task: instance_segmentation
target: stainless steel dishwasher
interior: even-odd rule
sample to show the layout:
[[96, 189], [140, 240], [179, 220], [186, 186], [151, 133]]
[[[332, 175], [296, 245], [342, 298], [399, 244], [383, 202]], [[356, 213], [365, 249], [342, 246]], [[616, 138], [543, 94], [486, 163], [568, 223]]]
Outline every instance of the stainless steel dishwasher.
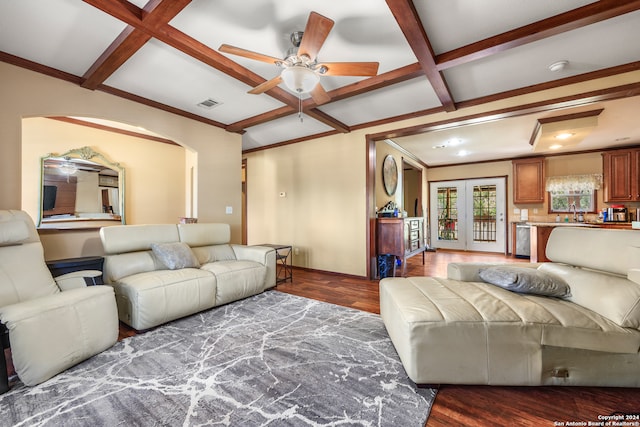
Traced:
[[516, 226], [515, 252], [515, 256], [519, 258], [530, 258], [530, 225], [526, 223], [517, 223]]

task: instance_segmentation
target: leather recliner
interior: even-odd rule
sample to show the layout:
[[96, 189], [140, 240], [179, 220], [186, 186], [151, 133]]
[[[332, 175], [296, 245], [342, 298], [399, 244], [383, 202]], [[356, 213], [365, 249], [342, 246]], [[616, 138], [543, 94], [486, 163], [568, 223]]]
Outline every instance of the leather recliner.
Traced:
[[[8, 340], [16, 373], [22, 382], [29, 386], [41, 383], [74, 365], [110, 347], [118, 340], [118, 320], [114, 292], [110, 286], [86, 286], [81, 275], [74, 273], [54, 279], [46, 265], [43, 248], [33, 221], [26, 212], [14, 210], [0, 210], [0, 325], [4, 331], [2, 341]], [[1, 363], [0, 370], [6, 375], [0, 375], [0, 392], [8, 389], [5, 363]], [[4, 359], [4, 350], [0, 359]]]

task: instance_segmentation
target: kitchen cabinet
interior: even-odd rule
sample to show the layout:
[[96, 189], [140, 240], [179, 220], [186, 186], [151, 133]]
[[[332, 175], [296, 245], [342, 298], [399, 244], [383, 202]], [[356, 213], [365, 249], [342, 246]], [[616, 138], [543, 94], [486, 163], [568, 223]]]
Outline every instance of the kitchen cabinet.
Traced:
[[545, 162], [544, 157], [535, 157], [537, 158], [517, 159], [512, 161], [513, 167], [513, 184], [514, 188], [513, 201], [514, 204], [540, 204], [545, 202]]
[[606, 203], [615, 202], [629, 202], [640, 201], [640, 148], [634, 149], [616, 150], [603, 153], [604, 200]]

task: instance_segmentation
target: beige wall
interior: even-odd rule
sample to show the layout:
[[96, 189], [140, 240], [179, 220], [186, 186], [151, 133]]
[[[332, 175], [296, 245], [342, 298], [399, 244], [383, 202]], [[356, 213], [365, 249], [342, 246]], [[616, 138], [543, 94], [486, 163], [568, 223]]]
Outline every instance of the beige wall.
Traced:
[[[241, 241], [241, 136], [218, 128], [97, 91], [90, 91], [73, 84], [0, 62], [0, 149], [0, 209], [22, 209], [22, 120], [26, 118], [50, 116], [85, 116], [112, 120], [142, 127], [175, 141], [194, 152], [185, 161], [184, 176], [176, 178], [186, 184], [193, 166], [195, 186], [194, 201], [194, 213], [201, 222], [225, 222], [231, 225], [233, 242]], [[96, 246], [83, 244], [96, 235], [83, 237], [66, 247], [72, 248], [73, 256], [84, 255], [81, 248]], [[184, 194], [180, 201], [182, 216], [188, 215], [188, 199]], [[137, 152], [137, 156], [153, 157], [153, 153]], [[233, 207], [233, 215], [225, 214], [225, 206]], [[145, 221], [134, 212], [130, 212], [132, 219]], [[128, 163], [126, 158], [117, 158], [124, 164]], [[49, 259], [55, 258], [47, 253]]]
[[[293, 261], [295, 266], [362, 276], [366, 276], [366, 146], [364, 134], [346, 134], [247, 154], [247, 176], [248, 244], [271, 243], [291, 244], [295, 247]], [[280, 197], [280, 193], [285, 193], [286, 197]]]

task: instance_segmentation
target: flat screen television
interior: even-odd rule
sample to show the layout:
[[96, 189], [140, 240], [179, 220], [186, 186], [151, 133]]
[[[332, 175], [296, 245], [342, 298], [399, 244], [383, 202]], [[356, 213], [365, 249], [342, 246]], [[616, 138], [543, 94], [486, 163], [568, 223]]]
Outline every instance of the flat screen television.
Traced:
[[55, 208], [56, 197], [57, 193], [57, 186], [53, 185], [43, 185], [43, 205], [42, 207], [43, 211], [47, 211], [52, 210]]

